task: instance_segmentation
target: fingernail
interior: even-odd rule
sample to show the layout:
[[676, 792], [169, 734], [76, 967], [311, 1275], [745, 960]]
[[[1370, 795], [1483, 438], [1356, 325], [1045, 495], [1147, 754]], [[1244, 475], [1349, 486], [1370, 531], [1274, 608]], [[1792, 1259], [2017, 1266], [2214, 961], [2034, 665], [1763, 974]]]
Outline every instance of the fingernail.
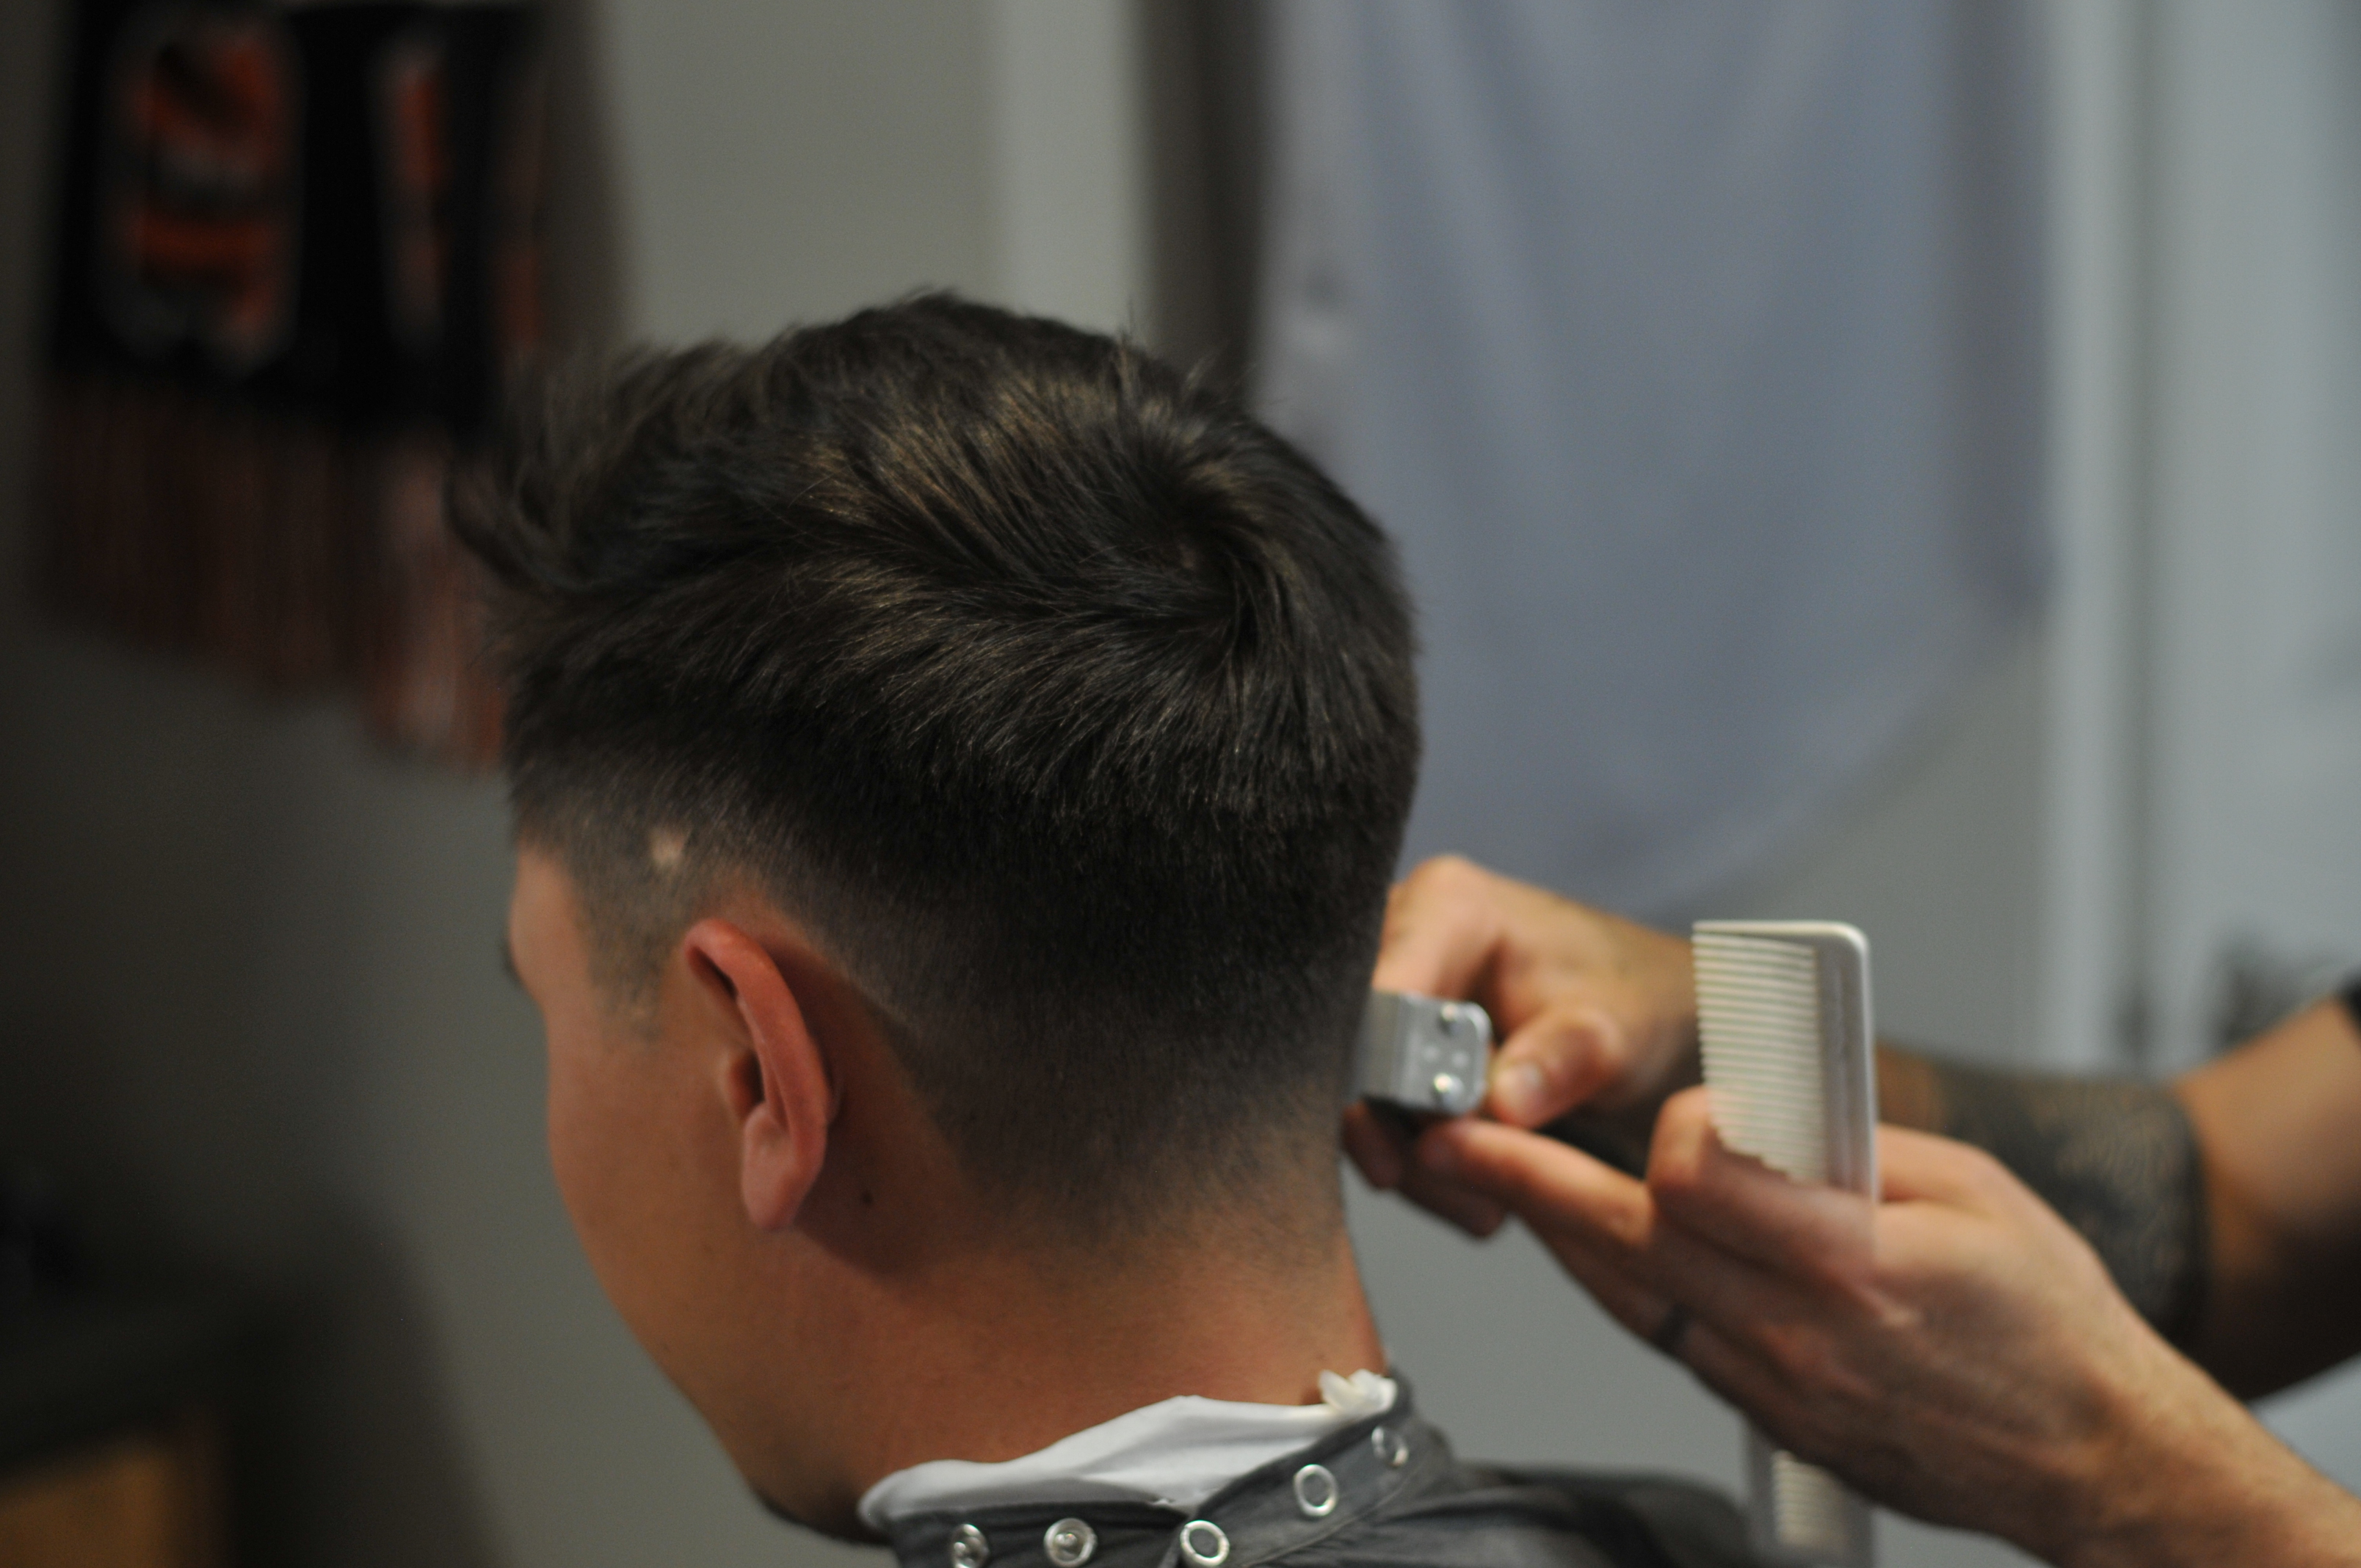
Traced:
[[1495, 1075], [1492, 1091], [1496, 1108], [1505, 1120], [1526, 1124], [1541, 1115], [1545, 1085], [1543, 1073], [1536, 1064], [1527, 1061], [1514, 1061], [1505, 1065]]

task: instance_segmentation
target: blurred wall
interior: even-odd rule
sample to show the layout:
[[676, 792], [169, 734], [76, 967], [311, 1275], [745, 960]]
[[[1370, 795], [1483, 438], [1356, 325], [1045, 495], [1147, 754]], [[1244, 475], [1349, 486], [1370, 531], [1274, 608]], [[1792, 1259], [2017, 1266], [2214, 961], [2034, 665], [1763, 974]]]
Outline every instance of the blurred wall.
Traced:
[[[25, 608], [24, 576], [40, 185], [58, 0], [0, 0], [0, 1152], [63, 1172], [115, 1255], [187, 1259], [298, 1309], [279, 1390], [270, 1561], [372, 1563], [818, 1563], [845, 1552], [763, 1519], [694, 1418], [629, 1341], [580, 1260], [543, 1160], [537, 1024], [494, 961], [509, 874], [500, 792], [372, 754], [341, 707], [277, 704], [46, 624]], [[767, 0], [611, 0], [563, 13], [577, 65], [565, 243], [588, 247], [573, 313], [580, 327], [681, 339], [718, 331], [750, 336], [930, 282], [1154, 329], [1144, 248], [1128, 7], [1046, 0], [780, 5]], [[1878, 943], [1878, 1004], [1887, 1030], [2000, 1058], [2037, 1053], [2043, 823], [2056, 635], [2044, 630], [2009, 652], [1832, 835], [1730, 904], [1732, 913], [1839, 915], [1867, 925]], [[1477, 1248], [1356, 1192], [1354, 1219], [1388, 1342], [1468, 1453], [1738, 1477], [1737, 1426], [1684, 1376], [1614, 1332], [1521, 1237]], [[1888, 1533], [1891, 1564], [1997, 1562], [1998, 1550], [1908, 1528]], [[1050, 114], [1043, 82], [1072, 89]]]

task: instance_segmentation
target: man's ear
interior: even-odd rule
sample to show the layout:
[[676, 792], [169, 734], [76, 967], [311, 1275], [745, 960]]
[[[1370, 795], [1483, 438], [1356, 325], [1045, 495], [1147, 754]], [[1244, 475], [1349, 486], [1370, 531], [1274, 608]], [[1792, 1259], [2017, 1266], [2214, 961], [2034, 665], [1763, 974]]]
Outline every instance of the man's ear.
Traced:
[[823, 1167], [835, 1100], [827, 1060], [807, 1025], [805, 1013], [776, 960], [763, 946], [730, 922], [713, 917], [698, 922], [685, 935], [682, 950], [694, 983], [708, 988], [707, 1002], [736, 1023], [723, 1054], [721, 1091], [740, 1134], [741, 1195], [750, 1220], [766, 1231], [791, 1225]]

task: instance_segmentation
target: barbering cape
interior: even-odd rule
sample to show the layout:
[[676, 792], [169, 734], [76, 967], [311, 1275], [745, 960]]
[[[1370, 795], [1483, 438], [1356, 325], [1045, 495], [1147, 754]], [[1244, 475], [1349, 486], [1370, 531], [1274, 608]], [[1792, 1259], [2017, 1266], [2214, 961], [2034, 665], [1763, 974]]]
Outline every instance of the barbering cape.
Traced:
[[1391, 1410], [1357, 1422], [1238, 1478], [1189, 1512], [1137, 1502], [1021, 1503], [912, 1514], [891, 1521], [889, 1541], [902, 1568], [1251, 1568], [1281, 1562], [1292, 1568], [1751, 1568], [1762, 1562], [1750, 1549], [1741, 1515], [1728, 1497], [1708, 1487], [1664, 1476], [1504, 1468], [1461, 1463], [1442, 1432], [1415, 1415], [1406, 1388]]

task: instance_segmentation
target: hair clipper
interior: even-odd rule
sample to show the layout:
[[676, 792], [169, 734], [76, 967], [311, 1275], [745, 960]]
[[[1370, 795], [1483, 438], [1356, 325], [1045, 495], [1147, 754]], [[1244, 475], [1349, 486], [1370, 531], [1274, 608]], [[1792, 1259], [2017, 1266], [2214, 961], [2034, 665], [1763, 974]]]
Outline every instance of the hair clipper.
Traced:
[[1492, 1022], [1484, 1008], [1473, 1003], [1444, 1000], [1412, 993], [1372, 990], [1363, 1015], [1356, 1058], [1354, 1097], [1403, 1114], [1422, 1117], [1456, 1117], [1473, 1113], [1485, 1098], [1493, 1038]]

